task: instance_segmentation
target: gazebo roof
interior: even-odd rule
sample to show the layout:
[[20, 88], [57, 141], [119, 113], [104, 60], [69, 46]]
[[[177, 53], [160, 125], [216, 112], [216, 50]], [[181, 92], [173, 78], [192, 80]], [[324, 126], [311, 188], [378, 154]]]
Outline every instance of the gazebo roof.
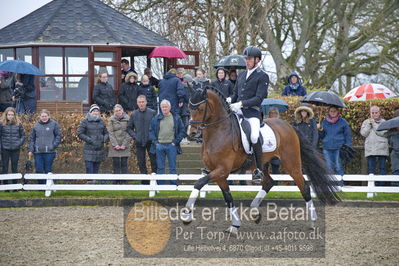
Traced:
[[135, 21], [112, 8], [99, 0], [54, 0], [13, 23], [0, 30], [0, 46], [27, 44], [101, 44], [139, 46], [150, 46], [175, 45], [172, 42], [143, 26]]

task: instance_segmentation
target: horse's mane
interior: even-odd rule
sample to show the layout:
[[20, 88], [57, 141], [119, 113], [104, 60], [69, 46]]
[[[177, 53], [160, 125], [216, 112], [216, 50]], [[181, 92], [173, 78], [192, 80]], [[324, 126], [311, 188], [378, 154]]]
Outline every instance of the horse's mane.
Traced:
[[213, 92], [218, 96], [220, 101], [222, 104], [222, 105], [229, 115], [232, 112], [230, 108], [230, 105], [226, 102], [226, 98], [220, 91], [215, 88], [211, 86], [208, 86], [204, 88]]

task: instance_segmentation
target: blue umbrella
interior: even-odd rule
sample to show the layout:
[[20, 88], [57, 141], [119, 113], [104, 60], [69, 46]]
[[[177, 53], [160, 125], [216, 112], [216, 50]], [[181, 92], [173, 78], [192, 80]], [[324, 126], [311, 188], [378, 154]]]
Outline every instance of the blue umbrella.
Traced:
[[265, 115], [267, 115], [271, 107], [277, 108], [279, 112], [284, 112], [288, 110], [288, 104], [283, 100], [281, 99], [267, 98], [263, 100], [261, 106], [262, 106], [262, 110]]
[[7, 60], [1, 63], [0, 64], [0, 70], [17, 73], [23, 74], [40, 75], [45, 75], [42, 71], [35, 66], [31, 64], [24, 61], [18, 60]]
[[223, 67], [227, 69], [233, 68], [238, 69], [245, 69], [246, 67], [246, 62], [244, 57], [240, 55], [233, 55], [226, 56], [220, 59], [216, 65], [214, 65], [214, 68]]

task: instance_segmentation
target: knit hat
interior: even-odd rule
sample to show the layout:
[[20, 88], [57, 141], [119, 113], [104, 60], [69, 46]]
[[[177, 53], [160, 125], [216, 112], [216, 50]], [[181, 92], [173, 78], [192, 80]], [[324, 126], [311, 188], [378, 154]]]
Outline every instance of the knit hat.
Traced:
[[184, 83], [192, 82], [193, 80], [192, 76], [188, 74], [185, 74], [184, 77]]
[[100, 111], [100, 109], [98, 105], [97, 104], [93, 104], [90, 106], [89, 113], [90, 113], [94, 110], [96, 109]]

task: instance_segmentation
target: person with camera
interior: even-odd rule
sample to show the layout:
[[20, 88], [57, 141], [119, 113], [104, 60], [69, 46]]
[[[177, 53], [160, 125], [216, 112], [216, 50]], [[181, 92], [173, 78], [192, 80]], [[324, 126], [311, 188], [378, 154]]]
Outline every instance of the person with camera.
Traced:
[[13, 87], [15, 82], [13, 73], [12, 73], [5, 71], [0, 71], [0, 112], [4, 112], [8, 107], [12, 107], [13, 105], [12, 97], [13, 91]]
[[17, 74], [16, 79], [14, 91], [12, 100], [16, 102], [16, 110], [18, 114], [25, 113], [31, 114], [36, 112], [36, 91], [34, 83], [34, 76], [27, 74]]

